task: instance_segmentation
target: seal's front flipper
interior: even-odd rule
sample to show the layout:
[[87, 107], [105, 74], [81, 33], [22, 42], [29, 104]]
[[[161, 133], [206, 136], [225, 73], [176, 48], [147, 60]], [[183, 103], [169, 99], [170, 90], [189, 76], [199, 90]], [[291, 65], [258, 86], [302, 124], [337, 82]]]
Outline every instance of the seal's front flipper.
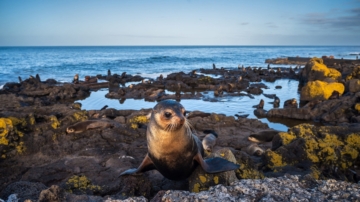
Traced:
[[205, 172], [210, 173], [214, 173], [223, 172], [227, 171], [234, 170], [238, 169], [240, 166], [225, 159], [218, 157], [216, 157], [208, 159], [203, 159], [200, 153], [198, 153], [194, 158], [194, 160], [196, 160], [204, 170]]
[[138, 168], [135, 168], [129, 169], [121, 173], [119, 176], [126, 175], [136, 174], [139, 173], [147, 171], [154, 169], [155, 169], [155, 167], [152, 161], [149, 157], [147, 153], [144, 159]]

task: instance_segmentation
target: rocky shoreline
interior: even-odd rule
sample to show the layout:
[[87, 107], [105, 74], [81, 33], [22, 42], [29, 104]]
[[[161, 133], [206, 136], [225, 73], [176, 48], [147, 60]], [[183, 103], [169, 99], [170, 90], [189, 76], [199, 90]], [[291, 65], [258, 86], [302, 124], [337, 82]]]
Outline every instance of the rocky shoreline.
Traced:
[[[224, 196], [231, 200], [306, 200], [310, 201], [335, 200], [360, 200], [358, 193], [360, 176], [360, 64], [335, 64], [327, 66], [321, 59], [313, 58], [302, 69], [241, 67], [234, 69], [216, 68], [195, 70], [189, 73], [178, 72], [152, 80], [124, 73], [118, 74], [97, 75], [95, 80], [76, 83], [59, 83], [55, 80], [41, 81], [39, 76], [14, 83], [7, 83], [0, 91], [0, 180], [0, 198], [4, 200], [16, 196], [21, 201], [144, 201], [217, 200]], [[261, 83], [251, 84], [251, 82], [272, 81], [283, 78], [299, 80], [302, 89], [300, 103], [289, 107], [275, 107], [268, 111], [258, 107], [254, 112], [257, 116], [319, 121], [325, 125], [320, 127], [307, 124], [296, 125], [285, 132], [277, 133], [270, 142], [257, 143], [262, 152], [259, 156], [248, 152], [247, 147], [253, 143], [248, 140], [248, 135], [267, 133], [274, 130], [258, 120], [212, 113], [197, 111], [188, 112], [187, 116], [195, 131], [200, 138], [204, 137], [203, 130], [215, 130], [219, 135], [214, 153], [207, 155], [219, 155], [239, 163], [241, 169], [224, 174], [208, 175], [197, 170], [188, 181], [170, 181], [156, 171], [149, 171], [142, 175], [118, 177], [121, 172], [131, 167], [137, 167], [147, 152], [145, 133], [147, 125], [146, 116], [152, 109], [132, 110], [117, 110], [100, 106], [98, 110], [81, 110], [81, 104], [73, 101], [88, 97], [92, 90], [105, 87], [109, 89], [108, 98], [115, 99], [139, 98], [148, 101], [157, 101], [165, 99], [198, 99], [202, 97], [202, 91], [214, 91], [214, 101], [222, 96], [249, 96], [261, 94], [264, 87]], [[112, 126], [75, 133], [67, 133], [67, 127], [85, 120], [100, 120], [108, 122]], [[140, 82], [125, 87], [126, 82]], [[285, 190], [288, 195], [275, 195]], [[107, 80], [103, 83], [96, 83], [97, 79]], [[347, 190], [337, 189], [341, 187]]]

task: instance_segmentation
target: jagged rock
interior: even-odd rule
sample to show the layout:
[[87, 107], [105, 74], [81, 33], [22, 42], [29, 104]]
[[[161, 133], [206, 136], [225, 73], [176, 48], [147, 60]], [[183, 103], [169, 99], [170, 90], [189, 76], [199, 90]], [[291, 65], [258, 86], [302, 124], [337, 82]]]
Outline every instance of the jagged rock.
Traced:
[[235, 182], [229, 186], [219, 185], [212, 187], [207, 191], [203, 191], [198, 193], [194, 193], [186, 191], [180, 191], [172, 190], [166, 191], [162, 198], [162, 201], [174, 202], [177, 201], [217, 201], [292, 201], [324, 201], [328, 200], [349, 201], [355, 201], [360, 200], [360, 185], [341, 181], [331, 180], [315, 180], [310, 177], [299, 178], [298, 176], [286, 175], [287, 176], [276, 178], [266, 178], [262, 180], [242, 180]]
[[347, 83], [347, 90], [352, 93], [360, 92], [360, 79], [350, 79]]
[[310, 59], [310, 60], [301, 71], [299, 74], [300, 76], [300, 81], [303, 85], [309, 81], [314, 81], [318, 80], [323, 81], [327, 79], [330, 79], [334, 81], [338, 81], [341, 77], [341, 73], [335, 69], [331, 68], [329, 68], [323, 63], [323, 59], [314, 57], [316, 58], [314, 58]]
[[38, 182], [21, 181], [19, 181], [8, 185], [7, 187], [0, 192], [0, 198], [8, 198], [10, 195], [15, 194], [17, 195], [17, 199], [21, 200], [19, 201], [24, 201], [28, 199], [31, 200], [36, 201], [41, 191], [48, 188], [43, 184]]
[[358, 156], [360, 152], [360, 130], [358, 126], [354, 126], [350, 127], [346, 126], [326, 126], [318, 127], [307, 124], [302, 124], [291, 128], [288, 132], [280, 132], [273, 140], [273, 147], [274, 151], [268, 150], [265, 153], [265, 163], [267, 168], [279, 171], [283, 168], [289, 165], [302, 168], [302, 169], [310, 171], [313, 176], [317, 179], [323, 179], [329, 176], [336, 176], [343, 180], [353, 181], [357, 182], [360, 178], [353, 175], [348, 169], [356, 170], [360, 163]]
[[[193, 172], [191, 176], [189, 178], [189, 190], [193, 192], [197, 192], [205, 190], [208, 190], [209, 187], [212, 186], [219, 184], [229, 185], [231, 183], [237, 180], [236, 176], [234, 171], [230, 171], [218, 173], [210, 174], [212, 173], [206, 173], [199, 165]], [[210, 154], [207, 158], [218, 157], [223, 158], [231, 162], [236, 163], [236, 160], [232, 152], [228, 149], [220, 149], [222, 150], [218, 150], [215, 152]]]

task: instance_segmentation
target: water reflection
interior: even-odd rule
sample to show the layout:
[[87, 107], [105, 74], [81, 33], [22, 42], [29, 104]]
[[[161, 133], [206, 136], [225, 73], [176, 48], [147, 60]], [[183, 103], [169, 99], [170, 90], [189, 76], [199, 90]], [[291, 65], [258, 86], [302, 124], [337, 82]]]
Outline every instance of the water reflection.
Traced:
[[[283, 131], [287, 131], [288, 127], [291, 127], [300, 123], [304, 123], [305, 121], [289, 119], [273, 118], [269, 119], [256, 117], [253, 112], [254, 110], [253, 106], [258, 104], [261, 99], [265, 100], [264, 109], [269, 110], [273, 108], [273, 98], [265, 97], [263, 94], [273, 94], [280, 98], [281, 103], [280, 108], [282, 108], [285, 100], [296, 98], [298, 101], [300, 96], [298, 89], [298, 81], [285, 79], [281, 79], [271, 83], [269, 82], [261, 82], [268, 86], [268, 89], [263, 89], [263, 93], [262, 95], [246, 96], [240, 94], [237, 96], [232, 96], [225, 94], [221, 97], [215, 97], [213, 91], [201, 92], [204, 96], [204, 98], [199, 100], [180, 100], [180, 103], [184, 106], [186, 110], [191, 111], [197, 110], [210, 113], [224, 114], [228, 116], [243, 115], [249, 114], [248, 118], [257, 119], [267, 124], [272, 128]], [[78, 102], [82, 103], [82, 107], [87, 110], [96, 109], [101, 109], [104, 105], [108, 105], [109, 107], [121, 110], [126, 109], [132, 109], [136, 110], [153, 108], [156, 102], [152, 102], [144, 101], [144, 99], [109, 99], [105, 97], [108, 89], [104, 89], [92, 92], [90, 96], [84, 100], [79, 100]], [[281, 86], [281, 89], [276, 89], [275, 86]], [[175, 93], [173, 92], [165, 91], [168, 93]], [[316, 123], [309, 122], [309, 123], [316, 124]]]

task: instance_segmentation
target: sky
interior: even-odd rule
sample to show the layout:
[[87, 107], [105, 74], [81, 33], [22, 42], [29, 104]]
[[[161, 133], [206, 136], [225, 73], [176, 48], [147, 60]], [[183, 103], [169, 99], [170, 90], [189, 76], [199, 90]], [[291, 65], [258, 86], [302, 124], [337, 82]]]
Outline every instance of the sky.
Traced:
[[295, 1], [285, 0], [184, 0], [53, 0], [0, 0], [0, 46], [53, 46], [142, 45], [360, 45], [360, 0], [299, 0]]

